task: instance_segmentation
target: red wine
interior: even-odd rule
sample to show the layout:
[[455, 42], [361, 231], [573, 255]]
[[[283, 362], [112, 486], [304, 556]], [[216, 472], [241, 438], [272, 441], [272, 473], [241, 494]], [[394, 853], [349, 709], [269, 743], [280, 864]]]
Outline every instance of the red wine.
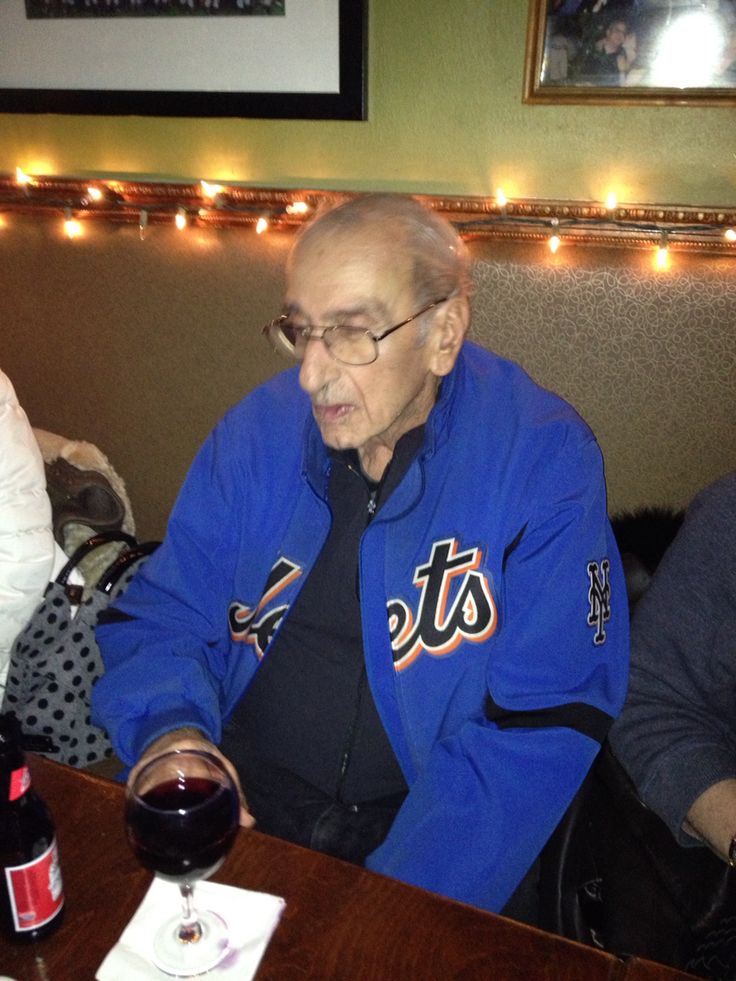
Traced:
[[179, 882], [206, 878], [216, 870], [229, 850], [238, 828], [239, 818], [239, 802], [233, 790], [211, 779], [200, 777], [188, 777], [183, 780], [172, 779], [153, 788], [142, 796], [140, 801], [130, 797], [126, 810], [126, 826], [131, 847], [142, 865], [164, 878]]

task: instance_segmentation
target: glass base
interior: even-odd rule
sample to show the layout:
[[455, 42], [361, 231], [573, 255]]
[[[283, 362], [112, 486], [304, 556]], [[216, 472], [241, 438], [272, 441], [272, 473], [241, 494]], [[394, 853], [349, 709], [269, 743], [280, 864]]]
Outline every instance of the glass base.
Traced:
[[158, 969], [172, 977], [187, 978], [204, 974], [216, 967], [227, 955], [229, 951], [227, 924], [220, 916], [212, 911], [203, 911], [198, 913], [197, 918], [201, 931], [198, 939], [187, 942], [180, 939], [181, 917], [171, 918], [154, 936], [153, 950], [153, 962]]

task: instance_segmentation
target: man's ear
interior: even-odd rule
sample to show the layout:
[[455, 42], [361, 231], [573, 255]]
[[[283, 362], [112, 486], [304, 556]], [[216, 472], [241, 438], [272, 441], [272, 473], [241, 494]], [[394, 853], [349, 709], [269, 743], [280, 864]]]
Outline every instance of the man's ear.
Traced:
[[431, 329], [429, 342], [432, 346], [432, 371], [438, 377], [442, 377], [450, 373], [456, 360], [468, 329], [470, 320], [470, 310], [468, 298], [463, 295], [449, 298], [438, 311]]

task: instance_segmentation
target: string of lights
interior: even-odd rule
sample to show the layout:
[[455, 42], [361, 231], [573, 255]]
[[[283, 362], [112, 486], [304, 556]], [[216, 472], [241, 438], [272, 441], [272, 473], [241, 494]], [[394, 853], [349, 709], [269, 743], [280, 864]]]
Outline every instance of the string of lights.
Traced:
[[[248, 226], [260, 235], [271, 229], [294, 229], [307, 220], [318, 210], [352, 195], [345, 193], [315, 190], [305, 191], [244, 187], [201, 180], [195, 183], [148, 182], [117, 179], [94, 180], [26, 174], [19, 166], [14, 175], [0, 175], [0, 228], [8, 228], [8, 215], [23, 214], [62, 221], [65, 234], [72, 240], [86, 234], [91, 221], [137, 224], [142, 240], [153, 226], [172, 223], [182, 232], [193, 226], [208, 227]], [[670, 251], [701, 251], [736, 255], [736, 208], [712, 208], [627, 204], [619, 203], [613, 191], [601, 202], [558, 201], [509, 198], [500, 187], [489, 197], [460, 197], [416, 196], [449, 219], [466, 239], [497, 238], [545, 243], [553, 254], [566, 245], [601, 245], [653, 249], [658, 267], [665, 267]]]

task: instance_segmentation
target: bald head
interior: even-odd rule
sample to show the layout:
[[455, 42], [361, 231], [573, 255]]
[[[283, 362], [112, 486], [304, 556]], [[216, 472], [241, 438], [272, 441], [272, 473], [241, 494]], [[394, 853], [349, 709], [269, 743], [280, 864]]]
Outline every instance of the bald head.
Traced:
[[297, 261], [304, 250], [319, 250], [335, 259], [339, 256], [341, 247], [349, 242], [354, 250], [356, 241], [366, 253], [391, 254], [396, 265], [406, 269], [413, 293], [413, 302], [419, 307], [441, 296], [468, 296], [470, 289], [470, 264], [467, 248], [450, 223], [412, 197], [388, 194], [369, 194], [352, 199], [319, 215], [299, 233], [291, 254], [290, 265]]
[[465, 249], [451, 225], [409, 197], [374, 195], [358, 198], [318, 216], [297, 238], [288, 263], [285, 308], [293, 336], [303, 338], [296, 355], [301, 362], [299, 383], [312, 402], [313, 414], [325, 444], [335, 449], [356, 449], [364, 473], [375, 481], [381, 477], [401, 436], [425, 422], [434, 406], [441, 379], [451, 373], [463, 343], [469, 322], [467, 259]]

